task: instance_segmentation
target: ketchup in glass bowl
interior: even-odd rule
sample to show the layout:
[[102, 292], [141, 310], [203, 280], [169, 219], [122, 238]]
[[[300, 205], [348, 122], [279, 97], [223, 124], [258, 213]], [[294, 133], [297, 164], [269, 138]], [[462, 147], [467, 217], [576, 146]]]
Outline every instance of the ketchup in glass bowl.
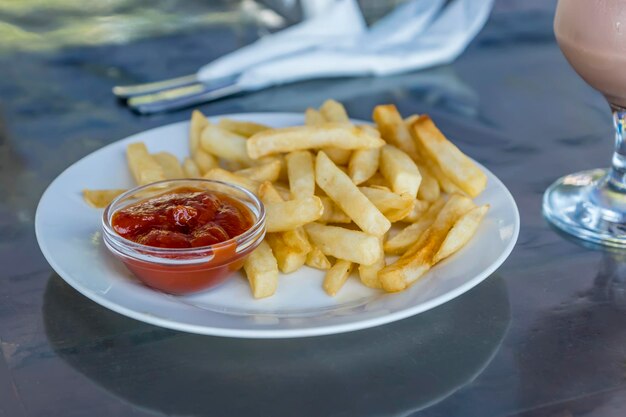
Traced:
[[265, 210], [259, 199], [252, 193], [239, 186], [218, 181], [199, 179], [161, 181], [135, 188], [119, 196], [105, 210], [103, 216], [103, 236], [106, 247], [145, 285], [172, 294], [185, 294], [207, 289], [217, 286], [242, 267], [246, 256], [260, 244], [265, 235]]

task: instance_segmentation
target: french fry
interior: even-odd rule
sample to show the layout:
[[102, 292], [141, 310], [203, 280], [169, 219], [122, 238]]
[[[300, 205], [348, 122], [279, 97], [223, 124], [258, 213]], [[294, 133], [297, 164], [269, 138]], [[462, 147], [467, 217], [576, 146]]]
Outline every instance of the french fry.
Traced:
[[326, 122], [345, 123], [350, 123], [349, 117], [345, 108], [342, 104], [335, 100], [329, 99], [324, 102], [320, 108], [320, 112], [324, 118]]
[[435, 161], [438, 166], [449, 179], [471, 197], [476, 197], [485, 189], [487, 181], [486, 175], [474, 163], [453, 144], [445, 138], [445, 137], [428, 116], [422, 115], [412, 126], [415, 138], [428, 157]]
[[84, 189], [82, 193], [84, 201], [94, 208], [104, 208], [108, 206], [115, 198], [126, 191], [125, 189], [102, 189], [100, 190]]
[[359, 187], [360, 191], [387, 217], [390, 222], [395, 222], [407, 216], [412, 210], [416, 200], [405, 196], [401, 196], [390, 191], [379, 188], [369, 187]]
[[[280, 264], [287, 264], [292, 266], [299, 263], [299, 267], [306, 261], [306, 255], [313, 249], [308, 240], [306, 233], [302, 227], [298, 227], [279, 234], [287, 249], [290, 250], [291, 255], [288, 256], [289, 260], [281, 260]], [[264, 181], [259, 187], [259, 196], [265, 205], [283, 203], [284, 201], [279, 192], [270, 181]]]
[[299, 126], [273, 129], [257, 133], [246, 141], [248, 154], [253, 160], [264, 156], [279, 153], [290, 152], [298, 150], [313, 149], [332, 147], [344, 149], [363, 149], [378, 148], [384, 145], [384, 141], [380, 138], [369, 135], [364, 129], [355, 126], [331, 123], [320, 126]]
[[406, 153], [395, 147], [390, 145], [386, 145], [381, 149], [380, 164], [380, 170], [382, 174], [391, 186], [393, 192], [415, 199], [421, 184], [422, 177], [416, 165], [413, 161]]
[[295, 248], [288, 245], [285, 241], [282, 233], [267, 233], [265, 238], [270, 246], [275, 257], [280, 271], [286, 274], [293, 272], [300, 268], [306, 261], [307, 252], [303, 252]]
[[327, 294], [334, 297], [341, 288], [345, 283], [349, 276], [353, 266], [353, 263], [349, 261], [339, 259], [327, 272], [323, 283], [323, 287]]
[[423, 233], [430, 227], [445, 204], [445, 199], [440, 199], [429, 208], [417, 222], [406, 227], [394, 236], [385, 241], [384, 246], [385, 253], [396, 255], [401, 255], [420, 238]]
[[431, 174], [430, 170], [423, 164], [417, 164], [419, 170], [422, 177], [422, 181], [418, 190], [417, 196], [419, 199], [432, 202], [437, 200], [440, 195], [440, 187], [438, 182], [435, 177]]
[[380, 258], [381, 250], [381, 245], [380, 240], [376, 237], [360, 231], [346, 229], [341, 227], [324, 225], [317, 223], [308, 223], [304, 228], [312, 242], [316, 246], [326, 255], [341, 259], [347, 260], [364, 265], [372, 265]]
[[264, 204], [267, 203], [273, 203], [284, 202], [283, 198], [276, 188], [273, 183], [269, 181], [265, 181], [259, 185], [257, 194]]
[[344, 149], [337, 148], [331, 147], [327, 147], [322, 149], [327, 155], [335, 164], [343, 166], [348, 164], [351, 158], [352, 151]]
[[307, 151], [297, 151], [287, 154], [286, 159], [289, 183], [291, 194], [294, 199], [306, 198], [314, 195], [315, 191], [315, 175], [313, 157], [311, 153]]
[[261, 298], [268, 297], [274, 294], [277, 288], [278, 280], [278, 268], [277, 261], [272, 252], [270, 245], [265, 240], [245, 259], [243, 267], [250, 285], [252, 293], [254, 298]]
[[[320, 108], [320, 112], [326, 122], [333, 123], [339, 123], [350, 124], [350, 121], [344, 106], [340, 103], [334, 100], [326, 100]], [[334, 163], [338, 165], [345, 165], [349, 162], [351, 154], [350, 150], [329, 147], [322, 149]]]
[[318, 247], [313, 245], [311, 251], [307, 255], [305, 264], [310, 267], [322, 270], [327, 270], [331, 268], [331, 264], [327, 257], [323, 253]]
[[381, 172], [376, 172], [375, 174], [363, 183], [362, 184], [362, 185], [371, 187], [374, 186], [384, 186], [388, 188], [389, 184], [385, 178], [379, 173]]
[[208, 124], [202, 132], [200, 143], [202, 149], [218, 157], [226, 160], [240, 162], [247, 165], [252, 165], [252, 160], [249, 158], [246, 147], [247, 142], [246, 138], [214, 125]]
[[433, 262], [435, 264], [453, 254], [466, 245], [475, 233], [483, 218], [489, 209], [489, 205], [483, 205], [472, 209], [458, 219], [448, 234], [434, 257]]
[[395, 262], [381, 270], [378, 275], [384, 290], [390, 292], [397, 292], [405, 289], [426, 273], [434, 263], [434, 258], [452, 227], [459, 218], [473, 208], [473, 202], [468, 198], [457, 194], [450, 197], [444, 206], [434, 222], [413, 246]]
[[364, 231], [375, 236], [381, 236], [390, 228], [391, 224], [366, 196], [356, 187], [348, 176], [343, 172], [321, 151], [317, 154], [316, 163], [316, 182], [333, 201]]
[[384, 253], [381, 245], [381, 250], [379, 259], [375, 263], [371, 265], [359, 265], [358, 269], [360, 280], [364, 285], [370, 288], [378, 289], [382, 288], [382, 284], [378, 278], [378, 273], [386, 266], [386, 262]]
[[230, 172], [221, 168], [213, 168], [206, 173], [202, 178], [232, 183], [238, 185], [246, 189], [251, 192], [256, 194], [259, 188], [260, 183], [256, 181], [250, 179]]
[[421, 116], [418, 114], [414, 114], [404, 118], [404, 123], [407, 128], [408, 129], [410, 130], [411, 129], [411, 125]]
[[191, 115], [189, 134], [189, 142], [190, 154], [193, 158], [197, 150], [200, 146], [200, 140], [201, 134], [204, 129], [209, 123], [208, 119], [198, 110], [194, 110]]
[[405, 152], [410, 157], [415, 161], [418, 156], [417, 149], [410, 132], [404, 122], [395, 105], [380, 105], [375, 107], [373, 114], [373, 119], [376, 123], [382, 137], [390, 144]]
[[185, 177], [182, 167], [177, 157], [170, 153], [166, 152], [160, 152], [152, 154], [152, 156], [162, 168], [166, 179], [179, 179]]
[[282, 202], [265, 203], [266, 213], [266, 227], [268, 232], [280, 232], [289, 231], [321, 218], [323, 207], [319, 198], [315, 196], [311, 196], [306, 198]]
[[276, 159], [267, 163], [254, 166], [236, 171], [235, 170], [235, 174], [257, 181], [261, 182], [266, 181], [274, 181], [278, 180], [280, 173], [282, 163], [280, 159]]
[[323, 213], [318, 222], [323, 223], [351, 223], [351, 218], [344, 212], [338, 207], [335, 204], [329, 197], [325, 196], [319, 198], [322, 202], [324, 209]]
[[283, 239], [286, 244], [291, 247], [306, 255], [311, 252], [313, 247], [309, 241], [306, 233], [302, 227], [299, 227], [292, 230], [287, 231], [282, 233]]
[[353, 182], [357, 185], [361, 184], [371, 178], [378, 170], [379, 164], [380, 150], [375, 148], [373, 149], [357, 150], [352, 153], [348, 167], [349, 175]]
[[326, 121], [323, 115], [317, 110], [313, 108], [307, 108], [305, 112], [305, 125], [310, 126], [318, 126], [322, 125], [326, 123]]
[[408, 223], [414, 223], [419, 220], [426, 211], [430, 207], [430, 203], [422, 200], [416, 199], [413, 208], [409, 214], [400, 220], [400, 221]]
[[203, 176], [202, 175], [198, 166], [191, 158], [187, 157], [185, 158], [184, 158], [182, 166], [183, 172], [186, 178], [200, 178]]
[[203, 150], [202, 148], [198, 147], [194, 153], [192, 154], [192, 158], [198, 167], [201, 173], [205, 174], [212, 169], [219, 167], [219, 161], [217, 157]]
[[135, 180], [138, 185], [143, 185], [158, 181], [165, 180], [165, 175], [162, 168], [158, 163], [148, 152], [147, 148], [143, 142], [137, 142], [128, 145], [126, 154], [129, 167]]
[[246, 121], [241, 121], [227, 118], [223, 118], [219, 120], [218, 125], [220, 128], [224, 129], [241, 136], [248, 137], [260, 132], [266, 130], [270, 129], [270, 127], [265, 125]]

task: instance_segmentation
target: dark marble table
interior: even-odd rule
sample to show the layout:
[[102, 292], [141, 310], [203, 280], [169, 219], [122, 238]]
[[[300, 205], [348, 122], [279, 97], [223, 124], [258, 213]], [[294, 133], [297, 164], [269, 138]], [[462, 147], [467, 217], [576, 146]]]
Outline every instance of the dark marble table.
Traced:
[[[331, 96], [344, 102], [353, 117], [368, 118], [375, 103], [395, 102], [403, 113], [429, 113], [464, 150], [491, 169], [511, 190], [521, 211], [522, 227], [518, 245], [508, 260], [493, 276], [460, 298], [421, 315], [381, 327], [341, 335], [289, 340], [245, 340], [197, 336], [158, 328], [115, 314], [81, 296], [56, 275], [39, 252], [33, 227], [36, 204], [43, 190], [61, 171], [81, 157], [109, 143], [136, 132], [189, 118], [189, 111], [148, 117], [137, 117], [115, 102], [110, 93], [112, 85], [159, 79], [189, 73], [212, 58], [252, 41], [258, 34], [257, 25], [238, 18], [232, 2], [213, 2], [209, 13], [197, 4], [184, 6], [191, 16], [202, 10], [219, 18], [176, 30], [169, 27], [131, 37], [90, 42], [100, 32], [90, 31], [64, 44], [54, 32], [53, 18], [81, 20], [85, 11], [67, 17], [60, 12], [46, 14], [51, 36], [36, 29], [41, 16], [0, 6], [4, 37], [0, 37], [0, 390], [0, 416], [314, 416], [405, 416], [522, 417], [626, 416], [626, 255], [585, 248], [554, 232], [541, 217], [541, 193], [555, 178], [570, 172], [608, 165], [612, 146], [610, 116], [603, 99], [580, 80], [565, 61], [555, 43], [551, 28], [553, 4], [520, 11], [521, 5], [497, 8], [485, 29], [454, 65], [389, 78], [310, 81], [225, 100], [200, 107], [206, 114], [253, 111], [301, 111]], [[5, 30], [21, 18], [23, 31]]]

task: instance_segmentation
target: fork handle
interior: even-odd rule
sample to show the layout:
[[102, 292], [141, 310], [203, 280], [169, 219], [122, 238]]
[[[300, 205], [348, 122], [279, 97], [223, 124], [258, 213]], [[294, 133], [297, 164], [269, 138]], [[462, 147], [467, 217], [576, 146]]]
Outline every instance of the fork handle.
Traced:
[[197, 74], [192, 74], [184, 76], [155, 82], [123, 86], [115, 86], [113, 89], [113, 94], [122, 99], [127, 99], [135, 96], [149, 94], [168, 89], [184, 87], [198, 82]]
[[[245, 90], [240, 85], [234, 83], [215, 88], [206, 86], [190, 94], [184, 91], [178, 96], [163, 99], [162, 94], [156, 94], [151, 97], [147, 95], [131, 98], [127, 102], [128, 107], [134, 111], [141, 114], [149, 114], [165, 112], [184, 108], [225, 97], [240, 93]], [[179, 90], [187, 90], [186, 86]], [[168, 93], [172, 94], [172, 89]]]

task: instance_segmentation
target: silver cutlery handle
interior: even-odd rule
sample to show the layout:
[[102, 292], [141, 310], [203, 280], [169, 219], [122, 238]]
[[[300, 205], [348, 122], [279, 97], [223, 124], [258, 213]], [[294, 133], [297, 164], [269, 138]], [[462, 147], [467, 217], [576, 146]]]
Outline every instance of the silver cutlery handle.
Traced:
[[201, 84], [197, 84], [177, 89], [173, 89], [154, 94], [143, 95], [129, 98], [127, 104], [131, 109], [141, 114], [150, 114], [164, 112], [184, 108], [236, 94], [245, 91], [242, 87], [234, 83], [230, 83], [222, 86], [208, 86]]
[[113, 93], [119, 98], [124, 99], [140, 95], [155, 93], [162, 90], [184, 87], [192, 84], [199, 83], [196, 74], [189, 75], [155, 82], [123, 86], [115, 86], [113, 89]]

